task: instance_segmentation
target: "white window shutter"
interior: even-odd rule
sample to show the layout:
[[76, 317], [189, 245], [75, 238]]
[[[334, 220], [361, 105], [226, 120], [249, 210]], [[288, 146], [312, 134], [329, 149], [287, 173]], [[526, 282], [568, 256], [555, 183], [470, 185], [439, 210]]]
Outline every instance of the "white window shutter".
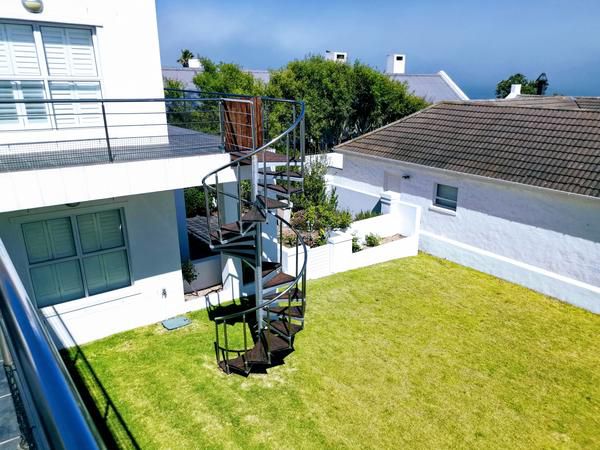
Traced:
[[[5, 125], [18, 125], [19, 122], [17, 110], [17, 105], [13, 103], [0, 103], [0, 126]], [[0, 100], [14, 100], [15, 96], [14, 95], [15, 88], [13, 82], [9, 81], [0, 81]]]
[[[53, 105], [56, 124], [58, 128], [74, 126], [78, 123], [76, 115], [75, 105], [72, 103], [68, 103], [54, 103]], [[68, 82], [50, 82], [50, 91], [52, 99], [69, 100], [74, 98], [72, 91], [72, 83]]]
[[[78, 103], [79, 122], [82, 126], [93, 126], [102, 124], [101, 109], [101, 105], [97, 102]], [[98, 82], [75, 82], [73, 84], [74, 94], [77, 99], [97, 99], [101, 98], [100, 91], [100, 86]]]
[[13, 73], [12, 64], [11, 60], [10, 47], [7, 36], [6, 27], [4, 24], [0, 24], [0, 75], [12, 75]]
[[40, 75], [40, 69], [34, 40], [32, 27], [28, 25], [22, 25], [6, 24], [6, 33], [10, 48], [13, 68], [14, 75]]
[[48, 70], [49, 74], [52, 76], [66, 76], [70, 75], [69, 70], [69, 59], [68, 55], [66, 33], [65, 29], [56, 27], [41, 27], [41, 31]]
[[89, 77], [95, 77], [97, 74], [95, 58], [91, 31], [84, 29], [66, 29], [66, 34], [69, 47], [69, 52], [71, 67], [71, 71], [70, 75], [74, 76]]
[[86, 29], [65, 28], [51, 27], [41, 27], [42, 35], [48, 68], [50, 76], [64, 76], [93, 77], [97, 76], [97, 72], [91, 31]]

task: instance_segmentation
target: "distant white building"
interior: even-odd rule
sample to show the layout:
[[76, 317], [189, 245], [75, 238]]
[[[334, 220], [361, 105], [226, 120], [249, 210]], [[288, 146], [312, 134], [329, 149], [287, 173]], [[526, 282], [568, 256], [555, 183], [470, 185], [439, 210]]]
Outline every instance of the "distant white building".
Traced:
[[410, 74], [406, 73], [406, 55], [402, 54], [391, 54], [387, 56], [385, 73], [393, 80], [400, 82], [406, 83], [409, 91], [431, 103], [443, 101], [470, 100], [467, 96], [445, 71], [441, 70], [433, 74]]
[[460, 102], [441, 102], [405, 118], [336, 147], [337, 157], [331, 156], [330, 182], [336, 189], [341, 207], [353, 211], [380, 209], [382, 203], [392, 197], [422, 207], [420, 248], [425, 251], [526, 286], [535, 290], [593, 311], [600, 314], [600, 141], [600, 98], [522, 96], [509, 100]]

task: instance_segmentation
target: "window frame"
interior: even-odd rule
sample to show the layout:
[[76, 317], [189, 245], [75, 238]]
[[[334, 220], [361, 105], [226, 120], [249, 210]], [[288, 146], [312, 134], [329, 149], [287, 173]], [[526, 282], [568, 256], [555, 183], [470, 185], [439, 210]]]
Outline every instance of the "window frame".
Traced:
[[[459, 188], [456, 186], [452, 186], [447, 184], [439, 183], [435, 183], [434, 186], [433, 206], [449, 211], [456, 212], [458, 205], [458, 194]], [[439, 187], [442, 186], [454, 189], [456, 192], [456, 198], [452, 199], [440, 196], [439, 193]], [[454, 207], [449, 206], [438, 202], [438, 198], [446, 202], [454, 203]]]
[[[29, 81], [41, 81], [43, 85], [44, 100], [52, 100], [50, 82], [96, 82], [99, 86], [99, 100], [103, 98], [104, 87], [98, 41], [98, 27], [91, 25], [75, 25], [63, 23], [54, 23], [36, 22], [8, 19], [0, 19], [0, 24], [28, 25], [32, 28], [35, 47], [40, 73], [39, 75], [0, 75], [0, 81], [18, 82]], [[50, 76], [41, 30], [42, 27], [66, 28], [90, 30], [91, 36], [92, 50], [96, 66], [96, 75], [92, 77], [80, 76]], [[7, 131], [34, 130], [59, 130], [67, 128], [76, 128], [97, 127], [97, 125], [80, 124], [79, 119], [75, 125], [68, 127], [58, 126], [55, 115], [54, 105], [46, 103], [47, 123], [43, 126], [33, 126], [28, 123], [26, 112], [24, 118], [22, 115], [25, 110], [24, 104], [16, 104], [18, 124], [0, 125], [0, 130]], [[73, 101], [73, 109], [79, 109], [80, 103]]]
[[[130, 248], [124, 210], [123, 207], [116, 206], [112, 208], [95, 209], [91, 211], [79, 211], [68, 214], [59, 214], [32, 220], [23, 221], [20, 225], [22, 238], [25, 252], [27, 244], [23, 230], [23, 226], [30, 223], [45, 222], [50, 220], [63, 218], [68, 219], [70, 225], [75, 248], [75, 255], [66, 257], [58, 258], [37, 263], [31, 263], [27, 254], [27, 272], [32, 290], [33, 297], [36, 304], [39, 308], [52, 307], [87, 298], [93, 298], [122, 289], [126, 289], [131, 287], [135, 284], [133, 275]], [[41, 267], [52, 265], [73, 260], [77, 260], [83, 287], [83, 296], [76, 299], [63, 301], [43, 306], [39, 306], [31, 273], [31, 269]], [[77, 219], [79, 215], [94, 214], [114, 210], [118, 211], [122, 229], [123, 241], [123, 245], [107, 249], [103, 249], [87, 253], [83, 252]], [[118, 251], [125, 251], [129, 280], [128, 285], [92, 294], [90, 292], [85, 272], [84, 259]]]

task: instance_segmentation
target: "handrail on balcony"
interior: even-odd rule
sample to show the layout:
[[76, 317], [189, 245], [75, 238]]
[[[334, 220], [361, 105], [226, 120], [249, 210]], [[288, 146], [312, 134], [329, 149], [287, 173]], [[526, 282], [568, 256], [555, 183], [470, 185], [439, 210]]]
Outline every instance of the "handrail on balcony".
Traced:
[[88, 413], [36, 308], [31, 302], [3, 244], [0, 239], [0, 322], [2, 347], [5, 364], [10, 365], [15, 375], [26, 418], [31, 430], [32, 444], [38, 448], [79, 450], [84, 449], [99, 449], [105, 447]]

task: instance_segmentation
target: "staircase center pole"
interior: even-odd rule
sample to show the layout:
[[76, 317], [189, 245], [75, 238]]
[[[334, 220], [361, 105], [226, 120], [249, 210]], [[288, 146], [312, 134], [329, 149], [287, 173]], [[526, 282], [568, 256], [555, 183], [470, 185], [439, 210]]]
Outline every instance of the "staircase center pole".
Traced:
[[[255, 257], [256, 255], [255, 266], [255, 284], [256, 306], [263, 304], [263, 282], [262, 259], [262, 224], [257, 222], [256, 227], [255, 246], [256, 250]], [[256, 310], [258, 330], [257, 331], [259, 335], [263, 325], [264, 310], [261, 307]]]

